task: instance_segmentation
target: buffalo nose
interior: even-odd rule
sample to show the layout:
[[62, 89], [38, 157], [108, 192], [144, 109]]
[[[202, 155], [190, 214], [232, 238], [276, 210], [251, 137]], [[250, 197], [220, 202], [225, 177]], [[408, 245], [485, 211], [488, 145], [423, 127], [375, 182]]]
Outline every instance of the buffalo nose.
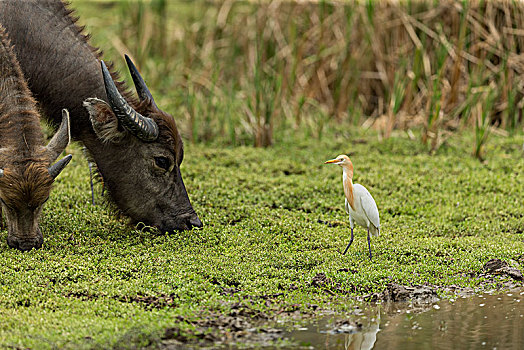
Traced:
[[188, 221], [188, 227], [191, 228], [195, 227], [198, 228], [202, 228], [203, 226], [203, 224], [196, 214], [195, 216], [190, 217]]

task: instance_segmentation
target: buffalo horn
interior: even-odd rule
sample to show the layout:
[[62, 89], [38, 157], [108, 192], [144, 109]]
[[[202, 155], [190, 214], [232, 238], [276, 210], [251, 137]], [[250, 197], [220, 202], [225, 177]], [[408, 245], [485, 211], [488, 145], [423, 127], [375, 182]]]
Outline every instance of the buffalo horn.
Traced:
[[132, 108], [123, 97], [118, 90], [104, 62], [101, 60], [101, 64], [103, 75], [106, 92], [109, 104], [111, 107], [121, 125], [141, 140], [146, 141], [155, 141], [158, 137], [159, 132], [157, 124], [153, 119], [143, 116]]
[[70, 161], [72, 159], [72, 155], [70, 154], [69, 154], [48, 168], [48, 171], [50, 175], [54, 180]]
[[125, 55], [126, 62], [135, 86], [138, 95], [141, 102], [142, 100], [149, 99], [154, 106], [156, 106], [153, 97], [146, 84], [136, 67], [128, 55]]

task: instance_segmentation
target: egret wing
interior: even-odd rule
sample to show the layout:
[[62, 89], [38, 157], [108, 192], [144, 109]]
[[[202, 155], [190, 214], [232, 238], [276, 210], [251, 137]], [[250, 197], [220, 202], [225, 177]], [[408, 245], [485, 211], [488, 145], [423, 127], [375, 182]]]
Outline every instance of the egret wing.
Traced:
[[351, 213], [350, 212], [349, 209], [349, 207], [350, 209], [349, 204], [346, 198], [345, 199], [345, 209], [347, 214]]
[[357, 184], [353, 187], [360, 192], [359, 198], [361, 206], [366, 216], [371, 223], [378, 229], [380, 228], [380, 222], [378, 209], [374, 199], [367, 189], [361, 185]]

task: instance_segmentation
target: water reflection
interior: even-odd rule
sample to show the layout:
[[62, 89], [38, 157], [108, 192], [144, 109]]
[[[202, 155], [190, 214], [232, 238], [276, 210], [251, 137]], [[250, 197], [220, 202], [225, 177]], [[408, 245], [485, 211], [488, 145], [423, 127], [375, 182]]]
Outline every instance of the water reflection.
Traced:
[[368, 324], [362, 326], [362, 331], [353, 334], [349, 334], [345, 337], [344, 342], [344, 349], [359, 349], [366, 350], [373, 349], [377, 338], [377, 334], [380, 329], [380, 308], [377, 308], [376, 315], [369, 320]]
[[425, 307], [429, 311], [421, 312], [405, 305], [382, 305], [364, 310], [360, 315], [342, 319], [338, 316], [326, 317], [289, 333], [289, 337], [299, 342], [303, 348], [326, 349], [483, 349], [524, 349], [524, 290], [510, 293], [491, 295], [481, 295], [444, 301]]

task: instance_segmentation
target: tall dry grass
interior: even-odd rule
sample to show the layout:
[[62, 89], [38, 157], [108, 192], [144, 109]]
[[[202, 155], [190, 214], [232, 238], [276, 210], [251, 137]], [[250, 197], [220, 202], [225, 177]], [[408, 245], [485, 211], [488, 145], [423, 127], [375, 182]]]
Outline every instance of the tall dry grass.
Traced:
[[307, 128], [312, 136], [321, 137], [323, 128], [329, 123], [372, 123], [388, 138], [393, 130], [421, 126], [421, 141], [427, 144], [429, 150], [436, 150], [455, 129], [468, 128], [475, 130], [477, 137], [472, 151], [479, 158], [491, 129], [498, 128], [511, 132], [522, 129], [524, 46], [524, 3], [507, 1], [475, 2], [460, 1], [354, 2], [300, 2], [278, 1], [244, 2], [227, 0], [218, 2], [168, 2], [164, 0], [117, 2], [121, 14], [118, 18], [117, 48], [131, 52], [149, 79], [167, 94], [174, 90], [180, 115], [185, 116], [185, 132], [193, 141], [205, 141], [224, 136], [234, 143], [252, 142], [256, 146], [270, 146], [280, 129]]

